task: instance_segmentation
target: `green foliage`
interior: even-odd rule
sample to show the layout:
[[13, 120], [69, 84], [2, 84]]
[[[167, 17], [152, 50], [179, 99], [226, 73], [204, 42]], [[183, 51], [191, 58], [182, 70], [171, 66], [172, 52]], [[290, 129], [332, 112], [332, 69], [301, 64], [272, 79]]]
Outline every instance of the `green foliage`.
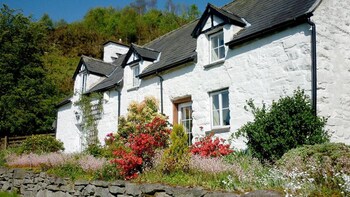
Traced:
[[23, 141], [19, 148], [19, 152], [20, 154], [25, 153], [35, 153], [39, 154], [46, 153], [61, 151], [65, 150], [64, 149], [63, 143], [52, 136], [48, 135], [34, 135], [30, 137]]
[[16, 193], [14, 192], [8, 193], [10, 192], [0, 192], [0, 197], [17, 197], [20, 196]]
[[48, 174], [52, 174], [56, 176], [61, 177], [70, 178], [72, 181], [80, 179], [86, 179], [88, 180], [92, 178], [92, 175], [87, 174], [79, 165], [79, 164], [71, 162], [68, 162], [58, 167], [50, 168], [47, 172]]
[[143, 101], [139, 103], [134, 101], [129, 105], [128, 109], [128, 113], [126, 117], [122, 116], [119, 118], [118, 127], [118, 135], [123, 137], [126, 138], [131, 134], [137, 134], [137, 132], [141, 130], [136, 128], [139, 125], [145, 125], [152, 122], [155, 117], [160, 117], [158, 118], [162, 119], [166, 118], [162, 115], [158, 113], [158, 101], [153, 97], [146, 97]]
[[[86, 142], [88, 146], [93, 145], [91, 144], [97, 145], [98, 143], [98, 137], [97, 120], [102, 112], [103, 111], [103, 107], [102, 103], [103, 95], [100, 93], [91, 93], [93, 94], [85, 95], [81, 95], [80, 99], [76, 102], [74, 104], [79, 107], [82, 112], [83, 117], [83, 128], [84, 132], [83, 134]], [[97, 109], [96, 110], [93, 114], [93, 108]], [[94, 101], [95, 105], [92, 104]]]
[[329, 136], [324, 127], [326, 123], [326, 119], [322, 117], [313, 116], [311, 104], [308, 97], [305, 95], [303, 90], [297, 89], [292, 96], [288, 96], [280, 99], [277, 102], [273, 101], [269, 111], [264, 104], [261, 109], [255, 106], [252, 100], [248, 101], [248, 105], [251, 109], [251, 111], [254, 116], [254, 122], [249, 122], [239, 129], [235, 137], [242, 136], [246, 137], [248, 141], [247, 144], [253, 155], [262, 161], [265, 160], [272, 162], [280, 158], [284, 153], [293, 148], [306, 144], [310, 145], [319, 143], [328, 142]]
[[346, 145], [342, 143], [323, 143], [325, 144], [307, 145], [293, 149], [284, 154], [282, 158], [277, 161], [277, 165], [282, 166], [286, 169], [289, 170], [296, 168], [303, 171], [308, 171], [312, 168], [319, 167], [319, 169], [313, 173], [322, 173], [321, 171], [323, 170], [333, 175], [337, 172], [342, 172], [350, 175], [350, 146]]
[[183, 126], [181, 125], [174, 125], [171, 134], [170, 133], [171, 144], [164, 152], [161, 163], [161, 168], [164, 173], [168, 173], [176, 171], [188, 171], [190, 155], [188, 145], [188, 138]]
[[338, 195], [346, 196], [350, 195], [350, 146], [340, 143], [323, 143], [325, 144], [307, 145], [293, 149], [284, 154], [282, 158], [276, 162], [278, 168], [291, 174], [302, 174], [303, 179], [310, 180], [311, 184], [317, 185], [316, 189], [309, 191], [311, 196], [340, 196]]
[[48, 132], [52, 130], [52, 124], [56, 115], [53, 103], [57, 102], [56, 91], [50, 80], [46, 78], [46, 74], [43, 68], [43, 64], [40, 58], [44, 53], [46, 41], [46, 31], [45, 26], [41, 23], [34, 23], [28, 18], [4, 5], [0, 11], [0, 27], [1, 31], [0, 38], [0, 115], [0, 129], [3, 134], [11, 135], [30, 134]]
[[94, 179], [109, 181], [112, 181], [124, 178], [120, 175], [120, 174], [118, 169], [115, 164], [109, 162], [105, 164], [102, 169], [98, 170], [94, 173]]

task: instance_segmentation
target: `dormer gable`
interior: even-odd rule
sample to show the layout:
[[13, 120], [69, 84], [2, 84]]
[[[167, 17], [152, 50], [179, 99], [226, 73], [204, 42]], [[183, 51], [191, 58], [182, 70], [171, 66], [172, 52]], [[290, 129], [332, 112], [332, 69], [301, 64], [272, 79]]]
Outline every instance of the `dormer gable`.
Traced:
[[100, 60], [90, 57], [83, 55], [82, 55], [79, 62], [77, 67], [73, 76], [73, 80], [76, 78], [77, 74], [83, 71], [85, 71], [88, 73], [94, 74], [94, 75], [106, 77], [107, 76], [111, 73], [112, 73], [115, 68], [115, 67], [113, 64], [104, 62], [101, 60]]
[[159, 58], [160, 54], [161, 53], [157, 51], [146, 47], [139, 46], [135, 44], [131, 44], [131, 46], [129, 50], [126, 55], [126, 56], [122, 65], [123, 65], [124, 68], [127, 64], [128, 65], [141, 61], [146, 61], [153, 62]]
[[192, 37], [197, 38], [200, 34], [208, 32], [218, 27], [221, 27], [226, 24], [232, 24], [240, 27], [244, 27], [247, 25], [246, 24], [243, 18], [239, 17], [239, 16], [225, 10], [217, 7], [209, 3], [208, 4], [198, 23], [194, 29], [192, 33]]

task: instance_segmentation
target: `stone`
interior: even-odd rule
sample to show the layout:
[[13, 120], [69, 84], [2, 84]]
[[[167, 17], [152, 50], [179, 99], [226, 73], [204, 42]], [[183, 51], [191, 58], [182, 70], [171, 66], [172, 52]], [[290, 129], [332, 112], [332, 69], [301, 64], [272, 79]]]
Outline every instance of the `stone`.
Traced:
[[206, 197], [238, 197], [240, 196], [235, 194], [223, 192], [209, 192], [211, 193], [207, 193], [207, 194], [203, 196]]
[[58, 186], [56, 185], [48, 185], [47, 188], [48, 190], [55, 191], [59, 191], [60, 190]]
[[85, 186], [77, 185], [79, 186], [75, 186], [74, 189], [76, 191], [82, 191]]
[[39, 177], [38, 177], [34, 179], [34, 182], [38, 183], [39, 182], [43, 182], [45, 180], [43, 178]]
[[109, 183], [105, 181], [101, 181], [97, 180], [95, 181], [93, 181], [90, 183], [96, 186], [103, 187], [108, 187]]
[[46, 173], [44, 172], [40, 172], [39, 177], [44, 178], [46, 178]]
[[47, 190], [40, 190], [36, 195], [36, 197], [46, 197], [47, 195], [46, 196]]
[[4, 182], [4, 183], [1, 189], [2, 191], [6, 191], [10, 189], [11, 187], [9, 183], [8, 182]]
[[94, 194], [95, 192], [96, 187], [93, 185], [88, 185], [83, 189], [82, 194], [85, 195], [90, 196]]
[[117, 180], [115, 181], [110, 183], [110, 185], [117, 186], [121, 186], [125, 187], [125, 185], [126, 181], [121, 180]]
[[128, 194], [134, 196], [141, 196], [141, 192], [140, 185], [133, 183], [126, 183], [125, 186], [126, 190], [126, 194]]
[[172, 197], [169, 195], [165, 192], [156, 192], [154, 195], [154, 197]]
[[111, 186], [108, 187], [110, 193], [115, 194], [121, 194], [125, 193], [126, 190], [125, 187]]
[[23, 184], [23, 180], [21, 179], [14, 179], [13, 181], [13, 185], [16, 187], [18, 187], [22, 185]]
[[242, 197], [281, 197], [285, 196], [281, 193], [276, 191], [264, 190], [255, 190], [257, 191], [253, 191], [246, 194], [242, 195]]
[[95, 196], [98, 197], [105, 197], [110, 195], [110, 193], [108, 189], [109, 188], [101, 187], [96, 187], [95, 192]]
[[83, 180], [77, 180], [77, 182], [76, 180], [74, 184], [77, 186], [78, 184], [78, 186], [81, 185], [88, 185], [89, 183], [89, 181]]
[[22, 169], [14, 169], [14, 170], [13, 178], [16, 179], [24, 179], [26, 174], [26, 170]]
[[165, 189], [163, 185], [159, 184], [143, 184], [142, 183], [141, 188], [142, 193], [147, 194], [153, 194], [157, 192], [161, 192], [166, 190]]
[[35, 183], [33, 182], [35, 181], [31, 178], [27, 178], [23, 180], [23, 184]]
[[60, 178], [56, 178], [55, 180], [55, 184], [59, 185], [60, 186], [66, 184], [66, 181], [64, 179]]

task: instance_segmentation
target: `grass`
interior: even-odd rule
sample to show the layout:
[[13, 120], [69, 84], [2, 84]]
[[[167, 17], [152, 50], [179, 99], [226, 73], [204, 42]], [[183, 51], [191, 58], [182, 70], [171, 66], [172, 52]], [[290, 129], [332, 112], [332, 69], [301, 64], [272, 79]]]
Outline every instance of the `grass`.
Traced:
[[18, 197], [18, 194], [14, 193], [4, 192], [0, 192], [0, 197]]
[[[273, 165], [263, 164], [249, 154], [242, 152], [236, 152], [221, 158], [210, 158], [192, 157], [187, 171], [174, 171], [167, 174], [164, 174], [159, 166], [161, 162], [157, 161], [162, 157], [155, 157], [154, 166], [143, 171], [134, 182], [145, 183], [160, 183], [174, 186], [197, 187], [202, 187], [211, 190], [217, 190], [232, 191], [236, 193], [242, 193], [255, 190], [272, 190], [279, 191], [292, 196], [350, 196], [350, 147], [342, 144], [331, 144], [307, 146], [291, 150], [283, 157]], [[111, 181], [121, 178], [116, 167], [107, 162], [101, 167], [99, 159], [94, 160], [92, 156], [80, 155], [72, 156], [62, 164], [57, 160], [57, 165], [50, 164], [50, 168], [45, 168], [47, 173], [62, 177], [67, 177], [73, 180], [83, 179], [88, 180], [93, 180], [97, 179]], [[90, 164], [84, 167], [81, 162], [85, 164]], [[0, 159], [4, 160], [4, 155]], [[38, 159], [38, 157], [31, 157]]]

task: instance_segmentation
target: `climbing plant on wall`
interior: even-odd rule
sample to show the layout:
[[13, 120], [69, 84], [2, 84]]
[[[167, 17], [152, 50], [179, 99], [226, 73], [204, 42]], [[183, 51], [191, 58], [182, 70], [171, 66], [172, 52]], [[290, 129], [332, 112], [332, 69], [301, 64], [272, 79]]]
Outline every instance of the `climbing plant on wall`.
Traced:
[[83, 144], [83, 146], [87, 147], [91, 145], [98, 144], [98, 135], [97, 122], [101, 117], [101, 115], [103, 111], [103, 107], [102, 103], [103, 99], [103, 94], [99, 93], [91, 93], [93, 94], [85, 95], [81, 95], [79, 100], [73, 104], [77, 105], [81, 111], [82, 115], [82, 121], [83, 141], [87, 144]]

